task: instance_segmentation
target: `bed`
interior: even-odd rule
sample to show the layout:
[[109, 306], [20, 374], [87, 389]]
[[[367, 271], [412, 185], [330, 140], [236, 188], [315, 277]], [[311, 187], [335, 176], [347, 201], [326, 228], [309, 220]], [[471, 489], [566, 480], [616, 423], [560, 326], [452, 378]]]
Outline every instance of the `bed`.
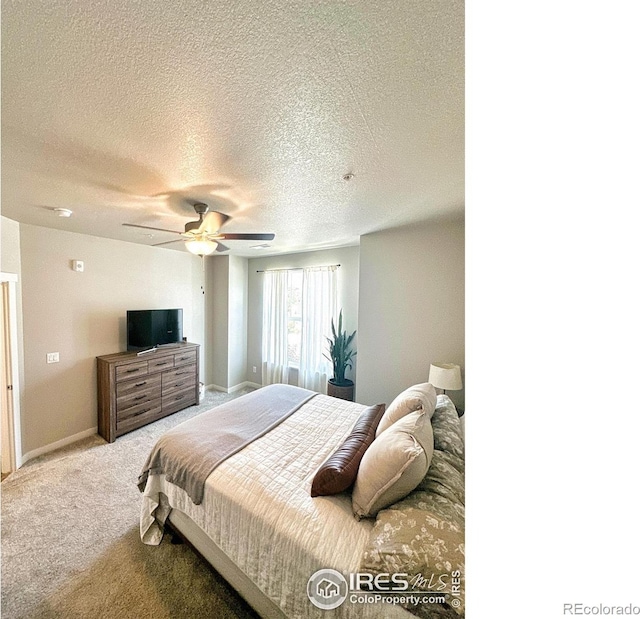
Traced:
[[[202, 418], [216, 426], [218, 418], [234, 417], [232, 405], [250, 410], [258, 397], [282, 389], [297, 389], [304, 400], [275, 423], [267, 423], [252, 440], [244, 439], [205, 475], [201, 496], [195, 496], [193, 488], [177, 479], [180, 475], [157, 466], [145, 465], [139, 486], [143, 494], [140, 523], [141, 540], [146, 544], [159, 545], [168, 524], [188, 540], [263, 617], [325, 617], [361, 618], [459, 617], [465, 614], [457, 576], [454, 583], [457, 605], [426, 598], [419, 604], [382, 603], [376, 597], [360, 595], [360, 600], [348, 599], [330, 611], [312, 603], [306, 589], [312, 575], [328, 568], [346, 576], [362, 572], [385, 573], [397, 568], [413, 577], [403, 561], [397, 562], [395, 546], [406, 549], [406, 541], [389, 539], [389, 529], [406, 532], [405, 522], [415, 526], [415, 512], [430, 512], [420, 534], [435, 548], [433, 533], [445, 529], [458, 555], [463, 552], [463, 497], [459, 478], [453, 493], [437, 479], [446, 478], [451, 468], [462, 475], [463, 448], [458, 441], [455, 410], [447, 396], [439, 396], [433, 414], [435, 451], [430, 465], [432, 480], [426, 475], [419, 486], [406, 497], [371, 517], [356, 518], [351, 488], [330, 496], [311, 496], [311, 486], [319, 469], [349, 437], [368, 407], [363, 405], [282, 385], [270, 385], [222, 406], [227, 415], [221, 415], [219, 406], [169, 431], [161, 440], [177, 432], [183, 439], [196, 419]], [[437, 446], [449, 448], [453, 442], [457, 455], [443, 469]], [[409, 568], [417, 553], [422, 559], [429, 554], [414, 539], [409, 545]], [[437, 568], [451, 574], [461, 571], [457, 556], [455, 565], [446, 560]], [[438, 590], [438, 583], [433, 580], [421, 589]], [[446, 420], [442, 432], [437, 431], [437, 419]], [[429, 559], [430, 578], [436, 562]]]

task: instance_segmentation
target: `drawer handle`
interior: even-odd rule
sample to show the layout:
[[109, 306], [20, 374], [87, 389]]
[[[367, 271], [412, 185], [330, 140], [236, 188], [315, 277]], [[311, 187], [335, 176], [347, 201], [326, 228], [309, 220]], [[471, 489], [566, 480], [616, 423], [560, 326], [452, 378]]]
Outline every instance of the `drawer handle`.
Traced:
[[136, 382], [135, 387], [139, 387], [145, 385], [147, 381], [142, 381], [144, 382], [137, 383]]
[[181, 361], [190, 359], [190, 357], [182, 357], [178, 360]]
[[187, 381], [184, 381], [177, 383], [173, 386], [177, 387], [181, 386], [187, 383], [185, 382]]
[[141, 371], [141, 368], [133, 368], [135, 369], [130, 369], [126, 370], [126, 373], [135, 373]]
[[174, 398], [176, 401], [181, 399], [184, 398], [184, 395], [180, 395], [178, 396], [177, 396]]
[[145, 395], [141, 395], [136, 397], [133, 399], [137, 401], [146, 399], [148, 397]]
[[156, 366], [161, 366], [166, 365], [170, 362], [160, 362], [162, 363], [157, 363]]
[[176, 372], [176, 376], [181, 375], [191, 374], [193, 372], [187, 371], [182, 371], [180, 372]]
[[143, 410], [134, 414], [133, 417], [138, 416], [150, 411], [151, 410], [153, 410], [149, 408], [144, 410]]

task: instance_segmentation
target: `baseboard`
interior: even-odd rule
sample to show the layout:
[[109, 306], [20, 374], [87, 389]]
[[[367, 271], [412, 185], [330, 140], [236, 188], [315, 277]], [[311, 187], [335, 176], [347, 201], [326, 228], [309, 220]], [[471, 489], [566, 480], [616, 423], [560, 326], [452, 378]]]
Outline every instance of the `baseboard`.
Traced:
[[214, 384], [207, 385], [204, 390], [212, 390], [219, 391], [225, 393], [234, 393], [240, 390], [249, 387], [256, 388], [261, 388], [262, 385], [248, 381], [245, 381], [234, 386], [228, 388], [219, 386]]
[[245, 387], [251, 387], [255, 389], [263, 388], [262, 387], [262, 385], [260, 384], [249, 381], [245, 381], [242, 385], [243, 389]]
[[33, 450], [22, 455], [22, 466], [28, 461], [37, 457], [58, 449], [83, 439], [97, 434], [98, 430], [97, 426], [66, 438]]

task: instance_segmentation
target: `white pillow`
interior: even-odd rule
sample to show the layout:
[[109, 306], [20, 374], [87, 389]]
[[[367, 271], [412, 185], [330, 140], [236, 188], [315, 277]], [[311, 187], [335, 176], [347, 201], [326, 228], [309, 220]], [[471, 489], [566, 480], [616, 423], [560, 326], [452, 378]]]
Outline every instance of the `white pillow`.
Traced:
[[386, 431], [375, 439], [362, 458], [352, 494], [353, 511], [358, 518], [373, 517], [382, 509], [402, 499], [418, 486], [427, 473], [434, 451], [434, 442], [430, 416], [419, 410], [407, 415], [395, 423]]
[[397, 396], [386, 410], [384, 415], [381, 420], [376, 431], [376, 437], [398, 420], [412, 412], [419, 410], [427, 414], [430, 420], [436, 408], [437, 395], [434, 386], [429, 383], [421, 383], [408, 388]]

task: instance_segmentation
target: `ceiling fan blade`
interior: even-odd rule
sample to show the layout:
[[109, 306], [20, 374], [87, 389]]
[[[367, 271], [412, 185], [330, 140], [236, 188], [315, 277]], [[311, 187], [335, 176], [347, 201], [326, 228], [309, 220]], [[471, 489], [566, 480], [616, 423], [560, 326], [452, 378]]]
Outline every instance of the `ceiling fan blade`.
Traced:
[[141, 225], [125, 223], [121, 225], [128, 227], [132, 227], [144, 229], [164, 232], [168, 232], [176, 234], [182, 234], [181, 232], [177, 232], [177, 231], [159, 228]]
[[216, 211], [210, 211], [204, 216], [202, 224], [198, 227], [198, 232], [212, 234], [218, 232], [223, 225], [231, 218], [227, 215]]
[[159, 243], [152, 244], [151, 246], [157, 247], [158, 246], [162, 246], [178, 242], [184, 242], [183, 239], [174, 239], [176, 240], [167, 241]]
[[269, 233], [245, 233], [221, 233], [218, 238], [229, 240], [256, 240], [269, 241], [275, 239], [275, 234]]
[[218, 243], [215, 251], [217, 252], [221, 252], [228, 251], [230, 248], [220, 243]]

